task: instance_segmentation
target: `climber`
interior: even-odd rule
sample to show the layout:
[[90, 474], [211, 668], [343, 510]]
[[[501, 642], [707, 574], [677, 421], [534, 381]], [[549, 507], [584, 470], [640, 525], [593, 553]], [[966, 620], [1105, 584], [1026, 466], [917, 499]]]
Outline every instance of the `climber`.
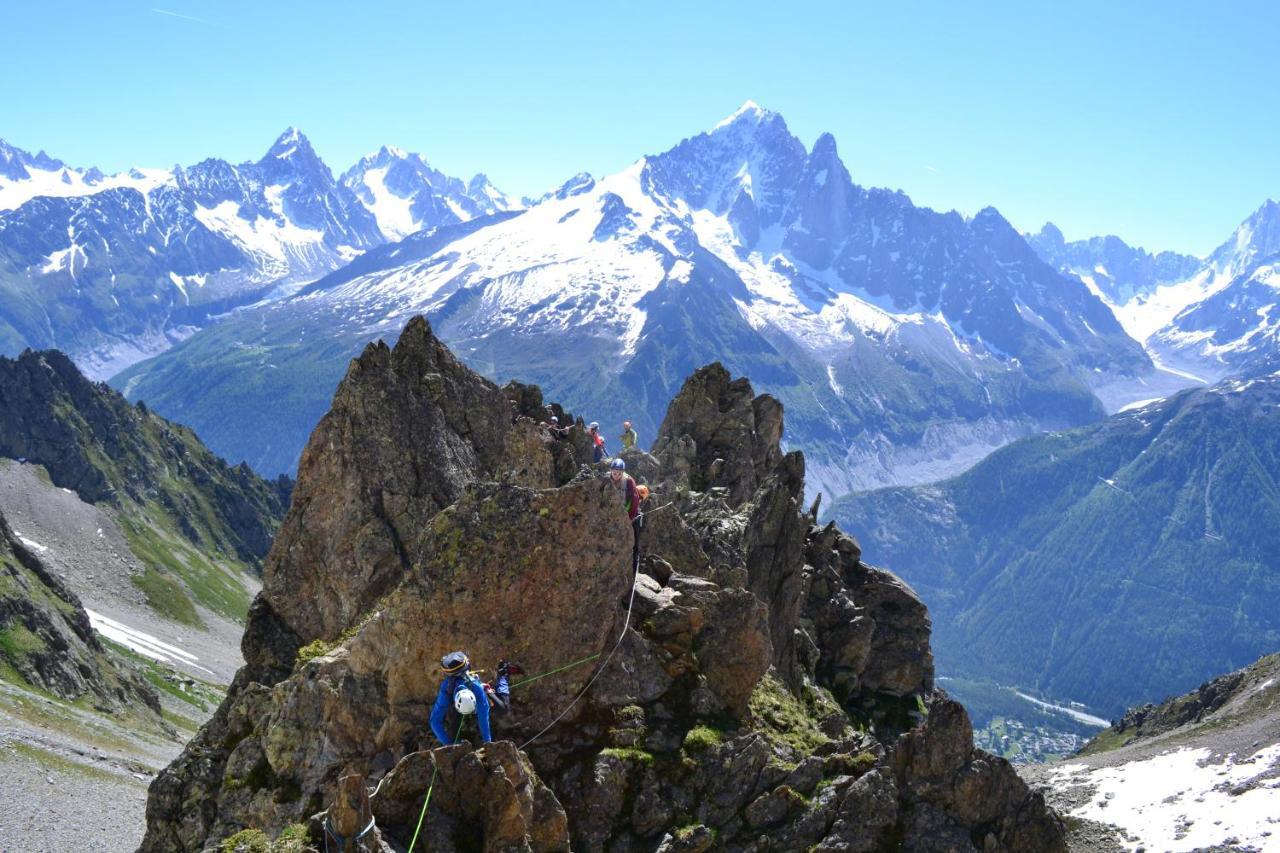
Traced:
[[593, 453], [593, 463], [599, 463], [603, 461], [607, 458], [607, 452], [604, 440], [599, 431], [599, 423], [592, 421], [588, 427], [588, 436], [592, 439]]
[[517, 664], [504, 659], [499, 662], [493, 683], [485, 683], [484, 688], [493, 708], [503, 713], [508, 713], [510, 709], [510, 677], [525, 674], [524, 669]]
[[629, 420], [623, 422], [623, 432], [620, 438], [623, 450], [629, 450], [635, 448], [638, 442], [638, 436]]
[[640, 530], [643, 525], [643, 518], [640, 512], [640, 499], [637, 485], [634, 480], [625, 470], [625, 461], [620, 458], [615, 458], [610, 465], [610, 479], [623, 501], [633, 528], [633, 560], [638, 559]]
[[470, 671], [470, 662], [465, 652], [457, 651], [445, 655], [441, 661], [441, 667], [445, 675], [439, 689], [430, 717], [430, 725], [433, 732], [443, 745], [455, 743], [445, 727], [445, 718], [451, 703], [458, 713], [465, 715], [475, 713], [483, 741], [487, 743], [492, 741], [489, 718], [490, 704], [480, 680]]
[[569, 431], [569, 427], [561, 427], [557, 416], [552, 415], [547, 423], [544, 425], [553, 436], [564, 437]]

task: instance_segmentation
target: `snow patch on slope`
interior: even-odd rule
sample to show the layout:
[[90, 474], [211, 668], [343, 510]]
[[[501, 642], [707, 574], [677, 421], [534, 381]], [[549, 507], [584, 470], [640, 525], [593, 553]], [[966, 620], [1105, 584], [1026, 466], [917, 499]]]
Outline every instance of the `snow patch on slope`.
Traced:
[[[253, 255], [270, 274], [273, 270], [282, 275], [289, 272], [291, 259], [299, 261], [304, 265], [312, 262], [319, 264], [323, 263], [323, 232], [303, 228], [283, 217], [278, 221], [260, 215], [251, 222], [241, 217], [239, 205], [228, 199], [211, 208], [197, 207], [193, 215], [205, 226], [228, 237], [247, 253]], [[266, 194], [273, 206], [280, 209], [280, 187], [267, 188]]]
[[212, 671], [198, 664], [199, 658], [185, 650], [162, 641], [152, 635], [137, 630], [94, 611], [86, 608], [92, 628], [105, 637], [153, 660], [170, 664], [180, 663], [213, 675]]
[[1066, 787], [1090, 786], [1095, 789], [1086, 803], [1073, 811], [1071, 816], [1119, 826], [1129, 839], [1125, 847], [1131, 850], [1190, 851], [1231, 844], [1237, 849], [1280, 850], [1280, 745], [1271, 745], [1243, 759], [1232, 753], [1216, 762], [1208, 748], [1183, 749], [1113, 767], [1091, 768], [1083, 764], [1068, 764], [1052, 773], [1054, 784]]
[[[385, 178], [390, 166], [368, 170], [364, 176], [364, 183], [373, 197], [373, 203], [366, 205], [373, 214], [381, 231], [392, 241], [400, 240], [419, 229], [411, 211], [413, 199], [398, 196], [385, 185]], [[459, 218], [463, 220], [469, 218], [464, 215]]]

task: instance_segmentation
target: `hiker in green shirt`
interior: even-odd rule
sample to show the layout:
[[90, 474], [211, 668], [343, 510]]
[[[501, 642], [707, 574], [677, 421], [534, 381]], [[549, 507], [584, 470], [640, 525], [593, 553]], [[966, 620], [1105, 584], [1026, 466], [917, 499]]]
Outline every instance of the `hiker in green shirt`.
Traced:
[[638, 436], [630, 421], [623, 421], [623, 427], [624, 431], [620, 437], [623, 450], [629, 450], [635, 447], [638, 441]]

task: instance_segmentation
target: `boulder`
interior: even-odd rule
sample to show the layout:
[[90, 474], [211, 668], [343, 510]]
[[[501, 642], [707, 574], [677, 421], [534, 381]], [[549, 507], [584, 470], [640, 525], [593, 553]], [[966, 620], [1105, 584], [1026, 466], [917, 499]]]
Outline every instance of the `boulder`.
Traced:
[[[496, 742], [476, 751], [469, 743], [406, 755], [382, 781], [371, 803], [382, 833], [407, 848], [421, 816], [423, 825], [419, 835], [419, 849], [441, 853], [472, 850], [547, 853], [570, 850], [567, 819], [553, 792], [541, 782], [527, 758], [508, 742]], [[433, 794], [425, 815], [422, 810], [429, 785]]]
[[336, 391], [331, 409], [316, 427], [301, 457], [293, 502], [266, 560], [263, 593], [275, 614], [305, 642], [336, 637], [400, 582], [417, 555], [410, 549], [415, 536], [436, 513], [458, 500], [469, 482], [497, 477], [511, 424], [510, 405], [500, 389], [462, 365], [432, 333], [425, 319], [411, 320], [393, 350], [380, 341], [370, 345], [353, 363]]

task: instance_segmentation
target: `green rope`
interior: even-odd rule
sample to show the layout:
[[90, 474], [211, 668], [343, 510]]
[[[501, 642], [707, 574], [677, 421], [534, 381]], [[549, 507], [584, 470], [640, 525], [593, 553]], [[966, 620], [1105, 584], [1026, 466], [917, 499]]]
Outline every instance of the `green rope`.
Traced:
[[[424, 821], [432, 794], [438, 771], [438, 764], [434, 756], [434, 750], [432, 750], [433, 773], [429, 784], [421, 813], [415, 831], [408, 849], [408, 853], [412, 853]], [[466, 720], [464, 715], [460, 720], [458, 729], [455, 735], [454, 742], [456, 743], [460, 736], [461, 730]]]
[[525, 685], [564, 671], [588, 662], [598, 659], [601, 655], [598, 653], [588, 657], [575, 661], [555, 669], [522, 680], [511, 685], [512, 688]]

